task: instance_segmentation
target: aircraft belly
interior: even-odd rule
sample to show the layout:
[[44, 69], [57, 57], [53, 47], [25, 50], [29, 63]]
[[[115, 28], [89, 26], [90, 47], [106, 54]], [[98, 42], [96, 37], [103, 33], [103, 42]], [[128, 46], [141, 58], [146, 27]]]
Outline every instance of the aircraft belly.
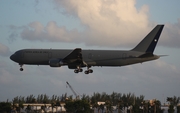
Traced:
[[39, 61], [35, 60], [31, 61], [33, 60], [29, 61], [27, 61], [22, 64], [24, 64], [37, 65], [49, 65], [48, 61], [46, 60], [37, 60]]
[[34, 56], [32, 57], [25, 57], [27, 58], [23, 60], [24, 64], [28, 64], [33, 65], [33, 64], [38, 65], [48, 65], [49, 60], [45, 57]]
[[104, 61], [99, 61], [95, 62], [98, 63], [95, 65], [100, 66], [121, 66], [127, 63], [125, 62], [127, 61], [119, 60], [102, 60]]

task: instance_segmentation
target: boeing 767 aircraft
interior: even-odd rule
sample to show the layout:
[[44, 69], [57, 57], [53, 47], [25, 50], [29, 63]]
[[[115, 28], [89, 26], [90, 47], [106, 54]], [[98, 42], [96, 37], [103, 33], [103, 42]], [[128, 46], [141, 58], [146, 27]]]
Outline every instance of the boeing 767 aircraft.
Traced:
[[12, 55], [9, 58], [15, 62], [19, 63], [20, 67], [20, 71], [24, 71], [23, 70], [22, 66], [25, 64], [32, 65], [48, 65], [51, 67], [55, 67], [68, 66], [69, 69], [74, 69], [75, 74], [83, 71], [82, 67], [87, 67], [87, 70], [83, 72], [86, 74], [92, 73], [94, 71], [91, 69], [89, 69], [93, 66], [122, 66], [149, 61], [159, 59], [157, 58], [161, 57], [153, 54], [155, 48], [158, 41], [164, 25], [157, 25], [137, 46], [131, 50], [82, 50], [81, 48], [77, 48], [73, 50], [59, 49], [24, 49], [17, 51]]

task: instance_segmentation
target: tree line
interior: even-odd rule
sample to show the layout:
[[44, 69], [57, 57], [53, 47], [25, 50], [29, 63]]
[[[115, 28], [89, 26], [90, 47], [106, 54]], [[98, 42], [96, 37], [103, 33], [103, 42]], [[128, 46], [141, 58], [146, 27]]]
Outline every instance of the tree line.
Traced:
[[[80, 99], [75, 99], [74, 100], [73, 95], [67, 96], [67, 94], [62, 94], [61, 96], [53, 95], [51, 97], [45, 94], [38, 95], [37, 97], [33, 95], [30, 95], [26, 97], [21, 96], [17, 96], [12, 99], [12, 101], [2, 102], [0, 104], [0, 113], [4, 110], [8, 111], [9, 109], [10, 108], [16, 108], [17, 111], [24, 107], [23, 104], [26, 103], [36, 103], [47, 104], [51, 104], [52, 108], [56, 106], [60, 106], [60, 103], [66, 103], [65, 107], [67, 112], [70, 113], [74, 113], [75, 111], [79, 113], [90, 113], [94, 110], [89, 108], [95, 108], [102, 111], [107, 111], [105, 112], [111, 113], [113, 110], [112, 106], [116, 106], [116, 109], [117, 107], [119, 113], [124, 109], [128, 107], [127, 112], [130, 113], [162, 113], [161, 107], [161, 103], [160, 101], [155, 99], [150, 102], [145, 100], [145, 96], [144, 95], [136, 96], [132, 93], [129, 93], [125, 94], [113, 92], [112, 94], [108, 94], [104, 92], [102, 93], [93, 93], [91, 96], [84, 94], [80, 96]], [[173, 96], [175, 97], [167, 97], [167, 102], [169, 102], [169, 108], [168, 112], [170, 113], [174, 113], [174, 106], [177, 106], [180, 101], [180, 97]], [[103, 104], [99, 105], [98, 102], [103, 102], [106, 104]], [[178, 113], [180, 113], [180, 109], [178, 106], [177, 109]], [[9, 108], [8, 106], [12, 105]]]

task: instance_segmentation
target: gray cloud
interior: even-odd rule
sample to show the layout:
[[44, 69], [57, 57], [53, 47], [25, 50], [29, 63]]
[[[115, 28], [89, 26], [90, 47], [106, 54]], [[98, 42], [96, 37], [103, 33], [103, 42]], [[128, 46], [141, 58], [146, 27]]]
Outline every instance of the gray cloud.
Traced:
[[[148, 7], [144, 6], [139, 10], [138, 11], [135, 7], [135, 3], [134, 1], [130, 2], [126, 2], [122, 4], [122, 1], [108, 2], [98, 0], [98, 1], [94, 0], [87, 2], [79, 0], [75, 2], [67, 0], [68, 1], [55, 1], [53, 2], [57, 5], [55, 6], [61, 7], [62, 6], [67, 13], [72, 14], [71, 11], [76, 14], [76, 15], [84, 26], [85, 26], [85, 30], [81, 32], [75, 29], [71, 30], [67, 30], [66, 27], [62, 26], [58, 26], [56, 22], [50, 22], [45, 26], [44, 26], [39, 22], [33, 22], [31, 23], [22, 31], [21, 36], [23, 39], [34, 40], [38, 40], [45, 41], [43, 40], [54, 41], [59, 41], [75, 43], [85, 43], [86, 45], [111, 46], [127, 46], [127, 44], [131, 45], [132, 43], [134, 46], [134, 41], [143, 39], [140, 37], [143, 36], [142, 32], [148, 33], [147, 32], [152, 28], [148, 26], [148, 19], [147, 21], [148, 15], [145, 13], [148, 12]], [[128, 6], [129, 10], [125, 10]], [[132, 39], [131, 35], [135, 37]], [[128, 12], [124, 12], [124, 10], [126, 11]], [[133, 40], [131, 41], [128, 40]]]
[[18, 33], [14, 32], [13, 32], [9, 35], [8, 40], [10, 43], [11, 43], [15, 41], [18, 36]]
[[50, 41], [54, 42], [58, 41], [67, 42], [76, 42], [76, 38], [78, 38], [77, 34], [78, 35], [79, 35], [77, 30], [76, 29], [68, 31], [64, 26], [59, 27], [56, 22], [52, 21], [51, 22], [47, 22], [49, 23], [45, 26], [44, 26], [39, 22], [34, 22], [30, 23], [25, 29], [24, 28], [21, 34], [21, 37], [24, 39], [34, 41], [38, 40], [41, 41]]
[[19, 32], [20, 32], [26, 27], [24, 26], [20, 26], [10, 25], [8, 26], [9, 30], [9, 35], [7, 39], [9, 42], [10, 43], [11, 43], [17, 40], [18, 36], [19, 36]]
[[[113, 46], [122, 46], [126, 47], [128, 44], [128, 47], [132, 47], [140, 41], [156, 24], [157, 23], [151, 22], [149, 21], [148, 12], [149, 9], [147, 5], [143, 5], [139, 10], [135, 7], [136, 3], [136, 0], [126, 1], [117, 0], [111, 1], [93, 0], [89, 1], [77, 0], [76, 2], [69, 0], [64, 1], [54, 0], [54, 2], [59, 8], [63, 7], [65, 9], [65, 13], [69, 14], [74, 15], [81, 20], [82, 24], [88, 26], [89, 30], [88, 28], [85, 33], [87, 36], [87, 42], [84, 42], [88, 45]], [[169, 23], [165, 23], [165, 28], [162, 35], [161, 39], [162, 43], [159, 44], [163, 46], [174, 47], [180, 47], [180, 44], [177, 42], [180, 42], [180, 18], [177, 23], [173, 24]]]
[[[83, 25], [87, 27], [81, 32], [76, 29], [69, 30], [64, 26], [58, 26], [57, 22], [52, 21], [48, 22], [46, 26], [42, 25], [40, 22], [36, 21], [31, 23], [24, 27], [21, 33], [21, 38], [32, 41], [49, 41], [53, 42], [60, 41], [58, 42], [79, 43], [83, 43], [90, 46], [109, 46], [114, 47], [118, 46], [125, 47], [133, 47], [139, 42], [155, 27], [155, 23], [149, 22], [148, 18], [148, 6], [144, 5], [138, 11], [135, 5], [135, 0], [130, 2], [122, 2], [121, 0], [109, 2], [109, 1], [91, 0], [93, 1], [86, 2], [82, 0], [77, 0], [76, 2], [68, 0], [64, 1], [55, 0], [54, 2], [57, 7], [63, 7], [66, 13], [77, 16]], [[179, 20], [178, 23], [174, 24], [167, 23], [161, 37], [160, 45], [164, 46], [173, 47], [180, 47], [178, 43], [180, 39], [179, 37], [180, 25]], [[17, 33], [13, 33], [9, 36], [13, 37], [17, 36]]]
[[35, 0], [35, 5], [36, 7], [39, 3], [39, 0]]
[[0, 44], [0, 55], [6, 57], [10, 55], [11, 53], [8, 47], [5, 45], [1, 43]]
[[171, 47], [180, 48], [180, 43], [179, 45], [180, 39], [180, 19], [178, 19], [178, 22], [173, 24], [169, 23], [165, 24], [165, 28], [162, 34], [162, 39], [160, 40], [160, 44], [167, 47]]

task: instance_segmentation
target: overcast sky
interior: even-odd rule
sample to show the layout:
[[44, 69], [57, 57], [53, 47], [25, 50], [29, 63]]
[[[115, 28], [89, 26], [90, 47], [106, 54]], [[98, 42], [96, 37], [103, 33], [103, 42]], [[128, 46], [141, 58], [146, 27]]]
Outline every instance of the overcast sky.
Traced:
[[[86, 94], [91, 95], [95, 92], [103, 93], [104, 92], [110, 94], [114, 91], [120, 93], [133, 93], [137, 96], [144, 95], [146, 99], [157, 99], [163, 102], [166, 97], [175, 96], [180, 96], [180, 91], [179, 89], [180, 83], [180, 13], [179, 0], [170, 1], [158, 0], [144, 1], [146, 0], [42, 0], [1, 0], [0, 3], [0, 101], [12, 100], [15, 96], [27, 96], [31, 94], [36, 96], [39, 94], [46, 94], [50, 96], [54, 95], [60, 95], [66, 93], [70, 95], [74, 94], [66, 86], [66, 80], [72, 85], [75, 90], [81, 94]], [[155, 50], [155, 54], [160, 55], [170, 55], [154, 61], [122, 67], [93, 67], [94, 73], [87, 75], [83, 73], [75, 74], [73, 70], [69, 70], [67, 67], [53, 68], [46, 66], [31, 66], [25, 65], [23, 73], [19, 71], [19, 65], [9, 59], [9, 56], [18, 50], [26, 48], [43, 48], [47, 49], [51, 48], [56, 49], [72, 49], [76, 48], [89, 49], [106, 49], [110, 50], [112, 49], [119, 50], [123, 49], [128, 50], [135, 46], [158, 24], [165, 24], [162, 34]]]

